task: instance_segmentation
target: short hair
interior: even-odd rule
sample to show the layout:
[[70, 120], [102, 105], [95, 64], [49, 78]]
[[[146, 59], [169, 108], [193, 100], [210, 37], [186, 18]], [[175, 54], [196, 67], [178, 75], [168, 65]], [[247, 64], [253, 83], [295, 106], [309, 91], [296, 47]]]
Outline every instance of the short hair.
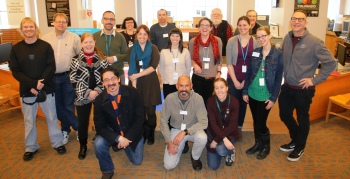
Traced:
[[243, 20], [246, 21], [247, 21], [247, 22], [250, 26], [250, 19], [246, 16], [241, 16], [237, 21], [237, 27], [239, 23], [239, 22]]
[[218, 10], [219, 11], [221, 16], [223, 15], [221, 9], [219, 8], [214, 8], [211, 12], [211, 16], [213, 12], [213, 11]]
[[150, 31], [148, 27], [149, 26], [147, 26], [143, 24], [141, 24], [136, 30], [136, 34], [138, 34], [142, 28], [143, 29], [144, 29], [148, 35], [149, 36], [148, 39], [150, 39]]
[[172, 28], [169, 33], [167, 47], [166, 45], [165, 49], [169, 49], [171, 52], [172, 43], [170, 39], [170, 36], [173, 34], [177, 34], [181, 37], [180, 38], [178, 49], [180, 52], [181, 54], [183, 51], [183, 38], [182, 31], [178, 28]]
[[102, 19], [106, 13], [111, 13], [115, 16], [114, 12], [107, 10], [109, 11], [105, 11], [102, 16]]
[[31, 23], [34, 24], [36, 33], [36, 35], [37, 37], [40, 33], [40, 31], [35, 21], [33, 21], [35, 20], [29, 17], [26, 17], [22, 19], [20, 25], [19, 33], [20, 33], [22, 37], [24, 36], [22, 31], [23, 25], [23, 24], [29, 22], [27, 23]]
[[256, 15], [258, 15], [257, 11], [256, 11], [252, 9], [251, 9], [246, 12], [246, 16], [248, 16], [248, 13], [251, 12], [255, 12]]
[[134, 28], [137, 28], [137, 24], [134, 18], [132, 17], [126, 17], [123, 21], [121, 28], [124, 29], [126, 29], [126, 21], [133, 20], [134, 24]]
[[198, 24], [199, 24], [200, 27], [201, 22], [205, 20], [206, 20], [210, 23], [210, 27], [214, 26], [213, 25], [213, 23], [209, 18], [205, 17], [201, 19]]
[[157, 11], [157, 15], [158, 17], [158, 13], [161, 11], [165, 11], [165, 12], [167, 16], [167, 11], [164, 9], [160, 9]]
[[65, 18], [67, 23], [68, 23], [69, 20], [66, 14], [62, 13], [55, 13], [53, 16], [53, 21], [55, 21], [58, 16], [61, 17]]
[[109, 66], [107, 67], [101, 71], [101, 80], [103, 83], [103, 74], [107, 72], [113, 72], [114, 75], [118, 77], [117, 78], [121, 77], [119, 76], [119, 72], [117, 71], [118, 70], [110, 66]]
[[307, 14], [304, 10], [300, 9], [298, 9], [294, 11], [292, 15], [297, 12], [303, 13], [307, 18]]

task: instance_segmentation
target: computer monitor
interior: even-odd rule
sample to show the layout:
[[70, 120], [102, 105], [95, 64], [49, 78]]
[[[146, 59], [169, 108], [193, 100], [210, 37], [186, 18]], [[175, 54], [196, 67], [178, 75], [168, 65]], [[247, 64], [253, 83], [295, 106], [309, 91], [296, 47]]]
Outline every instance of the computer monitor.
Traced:
[[10, 53], [12, 48], [12, 44], [13, 43], [10, 42], [6, 43], [0, 44], [0, 64], [2, 64], [9, 61], [10, 59]]
[[340, 43], [338, 43], [337, 50], [337, 55], [336, 59], [337, 58], [339, 63], [343, 66], [345, 66], [347, 54], [347, 51], [346, 46]]
[[342, 32], [344, 33], [348, 33], [349, 31], [350, 24], [350, 20], [343, 20], [342, 25]]

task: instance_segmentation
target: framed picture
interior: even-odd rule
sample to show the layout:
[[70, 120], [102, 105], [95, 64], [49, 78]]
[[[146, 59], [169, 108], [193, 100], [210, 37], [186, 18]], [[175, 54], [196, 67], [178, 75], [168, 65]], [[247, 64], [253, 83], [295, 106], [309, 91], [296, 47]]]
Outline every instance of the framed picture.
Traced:
[[274, 37], [278, 37], [279, 35], [279, 26], [278, 25], [274, 25], [270, 24], [269, 28], [272, 36]]

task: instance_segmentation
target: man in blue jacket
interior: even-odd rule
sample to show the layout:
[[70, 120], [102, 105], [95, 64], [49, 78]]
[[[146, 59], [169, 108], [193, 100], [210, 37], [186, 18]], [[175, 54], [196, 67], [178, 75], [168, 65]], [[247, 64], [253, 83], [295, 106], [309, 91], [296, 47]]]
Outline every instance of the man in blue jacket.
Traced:
[[[309, 32], [306, 28], [307, 24], [307, 16], [305, 12], [301, 10], [297, 10], [293, 14], [290, 21], [290, 25], [292, 29], [284, 38], [283, 46], [284, 68], [284, 78], [285, 82], [282, 86], [279, 99], [280, 118], [285, 124], [289, 130], [291, 141], [290, 143], [280, 146], [280, 150], [286, 152], [291, 152], [287, 158], [290, 161], [298, 161], [303, 154], [310, 128], [309, 111], [315, 91], [315, 85], [316, 85], [324, 81], [336, 67], [336, 63], [334, 58], [323, 42], [319, 39], [311, 34]], [[319, 73], [315, 76], [314, 76], [317, 66], [321, 63], [322, 67]], [[294, 119], [293, 114], [294, 109], [296, 109], [297, 117], [297, 121]]]
[[95, 100], [94, 109], [94, 122], [97, 135], [94, 142], [95, 154], [99, 161], [100, 168], [102, 172], [102, 178], [111, 178], [114, 174], [114, 167], [112, 159], [109, 152], [109, 146], [116, 146], [120, 149], [124, 149], [127, 156], [134, 165], [140, 165], [143, 159], [143, 147], [144, 149], [143, 138], [144, 108], [141, 101], [142, 99], [134, 87], [120, 85], [120, 79], [118, 71], [112, 67], [107, 67], [106, 69], [102, 70], [101, 75], [102, 82], [105, 89]]

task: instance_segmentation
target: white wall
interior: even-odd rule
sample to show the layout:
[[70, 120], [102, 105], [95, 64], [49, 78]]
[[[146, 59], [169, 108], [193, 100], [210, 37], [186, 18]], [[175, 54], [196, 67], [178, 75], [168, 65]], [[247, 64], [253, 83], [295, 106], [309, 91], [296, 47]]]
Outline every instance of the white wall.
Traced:
[[[115, 0], [115, 10], [116, 20], [116, 24], [122, 24], [123, 20], [127, 17], [132, 17], [136, 20], [137, 15], [136, 14], [136, 0]], [[137, 21], [137, 25], [139, 25], [142, 23], [138, 22]]]
[[245, 16], [247, 11], [251, 9], [255, 9], [255, 0], [243, 0], [245, 1], [239, 0], [233, 0], [232, 6], [232, 10], [231, 15], [233, 15], [233, 17], [231, 17], [232, 21], [230, 22], [233, 27], [236, 28], [237, 26], [237, 21], [239, 17], [244, 16]]

